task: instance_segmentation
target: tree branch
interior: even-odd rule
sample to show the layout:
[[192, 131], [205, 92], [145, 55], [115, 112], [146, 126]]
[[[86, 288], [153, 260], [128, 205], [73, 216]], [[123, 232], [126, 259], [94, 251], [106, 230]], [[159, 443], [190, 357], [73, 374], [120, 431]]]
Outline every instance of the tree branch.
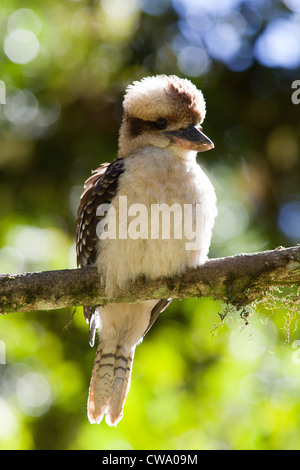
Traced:
[[[129, 284], [127, 289], [119, 292], [113, 299], [109, 299], [110, 303], [123, 302], [135, 302], [150, 299], [195, 297], [210, 297], [240, 306], [251, 303], [272, 286], [283, 286], [300, 285], [300, 246], [251, 254], [243, 254], [230, 257], [209, 260], [203, 265], [195, 269], [188, 269], [184, 275], [158, 279], [145, 282], [143, 278]], [[96, 268], [79, 269], [0, 275], [0, 314], [25, 311], [58, 309], [69, 306], [82, 305], [104, 305], [108, 300], [101, 283]]]

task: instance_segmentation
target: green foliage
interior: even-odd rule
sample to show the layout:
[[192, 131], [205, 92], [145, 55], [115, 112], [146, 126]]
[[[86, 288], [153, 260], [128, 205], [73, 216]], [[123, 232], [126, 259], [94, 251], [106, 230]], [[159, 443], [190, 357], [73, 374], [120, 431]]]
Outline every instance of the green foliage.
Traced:
[[[74, 239], [76, 212], [83, 183], [93, 169], [116, 157], [122, 95], [127, 84], [146, 75], [162, 73], [186, 76], [204, 91], [208, 112], [203, 130], [215, 142], [215, 150], [200, 156], [216, 188], [219, 211], [210, 256], [217, 257], [296, 244], [300, 235], [299, 148], [299, 108], [291, 102], [292, 82], [300, 77], [297, 43], [281, 56], [291, 63], [271, 64], [272, 55], [262, 56], [260, 44], [275, 19], [299, 26], [299, 10], [295, 2], [244, 1], [226, 2], [226, 11], [220, 6], [223, 2], [192, 2], [169, 0], [36, 1], [5, 0], [0, 6], [0, 78], [6, 87], [6, 104], [0, 104], [0, 272], [7, 273], [75, 267]], [[95, 351], [88, 346], [88, 334], [81, 308], [60, 311], [5, 315], [0, 318], [0, 364], [0, 449], [299, 449], [300, 376], [298, 332], [299, 291], [278, 293], [272, 291], [260, 302], [239, 311], [209, 299], [176, 301], [163, 313], [136, 352], [131, 388], [125, 407], [123, 419], [116, 429], [89, 424], [86, 414], [87, 394]], [[222, 33], [223, 47], [217, 44]]]

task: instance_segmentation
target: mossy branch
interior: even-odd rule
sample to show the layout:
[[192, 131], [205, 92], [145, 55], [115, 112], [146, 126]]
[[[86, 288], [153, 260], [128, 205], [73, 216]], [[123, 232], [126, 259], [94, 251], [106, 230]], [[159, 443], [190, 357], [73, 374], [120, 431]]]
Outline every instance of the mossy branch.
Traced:
[[[230, 257], [209, 260], [203, 265], [195, 269], [188, 269], [184, 275], [158, 279], [149, 281], [141, 278], [129, 284], [127, 289], [119, 292], [113, 299], [109, 299], [110, 303], [123, 302], [131, 303], [148, 299], [199, 297], [209, 297], [227, 302], [237, 306], [247, 305], [257, 299], [272, 286], [283, 286], [300, 285], [300, 246], [250, 254], [242, 254]], [[37, 272], [18, 274], [7, 274], [0, 275], [0, 314], [38, 310], [48, 310], [79, 305], [102, 305], [108, 302], [104, 289], [101, 285], [96, 268]]]

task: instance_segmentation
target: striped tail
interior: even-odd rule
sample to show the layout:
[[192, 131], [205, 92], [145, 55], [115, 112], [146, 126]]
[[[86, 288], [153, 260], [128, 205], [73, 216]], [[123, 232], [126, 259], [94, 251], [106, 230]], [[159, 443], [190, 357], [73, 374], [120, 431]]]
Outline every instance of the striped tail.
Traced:
[[91, 423], [100, 423], [105, 415], [107, 424], [111, 426], [116, 426], [118, 422], [122, 419], [123, 413], [123, 408], [130, 385], [130, 381], [135, 347], [131, 352], [119, 345], [107, 347], [104, 347], [99, 339], [98, 347], [95, 359], [89, 392], [88, 407], [88, 416]]

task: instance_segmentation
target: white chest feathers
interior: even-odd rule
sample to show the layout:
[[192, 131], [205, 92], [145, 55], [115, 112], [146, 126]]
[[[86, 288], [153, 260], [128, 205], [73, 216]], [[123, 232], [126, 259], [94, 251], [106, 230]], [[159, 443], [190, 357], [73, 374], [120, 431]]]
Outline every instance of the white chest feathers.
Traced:
[[205, 262], [209, 248], [214, 220], [217, 213], [215, 193], [212, 184], [196, 162], [195, 155], [190, 159], [176, 158], [170, 152], [149, 147], [125, 159], [126, 169], [119, 179], [118, 192], [111, 205], [99, 231], [99, 252], [96, 263], [100, 274], [105, 282], [108, 295], [113, 295], [115, 289], [124, 287], [127, 282], [144, 274], [148, 279], [182, 273], [188, 267], [194, 267]]

